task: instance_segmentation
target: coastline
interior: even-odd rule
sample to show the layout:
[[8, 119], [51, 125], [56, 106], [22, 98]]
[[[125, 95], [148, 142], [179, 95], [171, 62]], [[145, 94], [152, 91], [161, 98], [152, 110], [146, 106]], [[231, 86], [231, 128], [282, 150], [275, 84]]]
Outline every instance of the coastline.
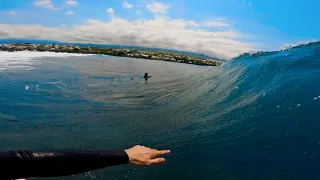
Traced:
[[68, 53], [93, 55], [97, 54], [122, 57], [135, 58], [147, 59], [152, 60], [167, 61], [179, 63], [191, 64], [203, 66], [218, 66], [222, 64], [222, 62], [216, 60], [193, 56], [170, 52], [154, 51], [147, 51], [128, 49], [105, 48], [101, 48], [85, 46], [64, 45], [46, 44], [37, 44], [24, 43], [20, 44], [0, 44], [0, 51], [14, 52], [19, 51], [47, 52]]

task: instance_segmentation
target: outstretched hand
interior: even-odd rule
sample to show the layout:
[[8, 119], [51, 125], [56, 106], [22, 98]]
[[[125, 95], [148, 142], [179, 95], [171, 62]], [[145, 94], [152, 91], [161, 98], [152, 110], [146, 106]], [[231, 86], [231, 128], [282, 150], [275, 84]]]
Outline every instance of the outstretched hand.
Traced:
[[170, 150], [159, 150], [153, 149], [143, 146], [138, 145], [124, 151], [128, 154], [129, 159], [129, 163], [140, 166], [148, 166], [154, 164], [161, 164], [165, 162], [165, 159], [163, 158], [156, 158], [156, 157], [170, 153]]

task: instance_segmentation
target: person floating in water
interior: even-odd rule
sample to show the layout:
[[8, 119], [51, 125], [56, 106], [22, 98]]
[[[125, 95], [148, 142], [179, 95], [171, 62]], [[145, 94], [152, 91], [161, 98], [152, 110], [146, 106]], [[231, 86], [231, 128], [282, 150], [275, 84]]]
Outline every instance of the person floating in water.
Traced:
[[170, 153], [170, 150], [161, 150], [153, 149], [143, 146], [138, 145], [128, 149], [124, 150], [98, 151], [55, 151], [0, 151], [0, 169], [1, 167], [0, 179], [3, 180], [37, 177], [56, 177], [73, 175], [114, 165], [128, 164], [128, 163], [139, 166], [149, 166], [155, 164], [161, 164], [165, 162], [165, 159], [160, 156]]
[[145, 73], [144, 78], [146, 81], [150, 78], [153, 76], [149, 76], [148, 73]]

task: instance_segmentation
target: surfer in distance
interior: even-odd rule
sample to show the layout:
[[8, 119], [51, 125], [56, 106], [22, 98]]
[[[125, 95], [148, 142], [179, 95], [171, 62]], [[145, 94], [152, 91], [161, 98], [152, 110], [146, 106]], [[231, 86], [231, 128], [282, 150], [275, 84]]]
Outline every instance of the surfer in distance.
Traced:
[[150, 78], [153, 76], [149, 76], [148, 73], [145, 73], [144, 78], [146, 81]]

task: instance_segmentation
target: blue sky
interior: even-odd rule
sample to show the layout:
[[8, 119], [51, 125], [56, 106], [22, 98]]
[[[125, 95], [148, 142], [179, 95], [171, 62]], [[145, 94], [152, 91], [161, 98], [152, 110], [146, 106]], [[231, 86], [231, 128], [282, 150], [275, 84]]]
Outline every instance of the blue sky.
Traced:
[[291, 44], [303, 41], [318, 40], [320, 36], [319, 12], [320, 1], [313, 0], [218, 0], [126, 0], [6, 0], [0, 0], [0, 38], [29, 38], [63, 40], [73, 42], [91, 42], [95, 43], [137, 45], [152, 47], [168, 48], [192, 51], [229, 58], [250, 50], [276, 50], [286, 44]]

